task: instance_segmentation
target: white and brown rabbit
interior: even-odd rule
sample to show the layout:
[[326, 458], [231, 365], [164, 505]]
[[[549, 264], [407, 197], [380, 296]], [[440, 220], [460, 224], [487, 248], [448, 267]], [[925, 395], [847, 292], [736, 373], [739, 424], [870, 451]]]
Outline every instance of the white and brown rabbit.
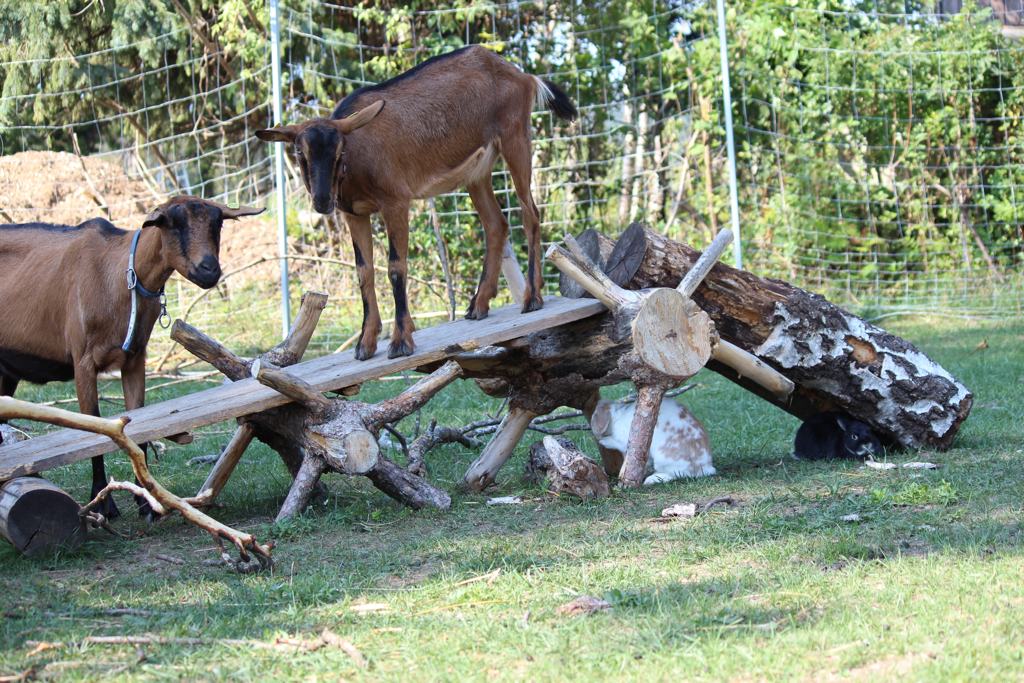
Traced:
[[[686, 408], [671, 399], [666, 399], [662, 402], [649, 454], [645, 485], [667, 482], [682, 477], [697, 477], [714, 475], [716, 471], [713, 465], [707, 435], [703, 426]], [[595, 438], [602, 447], [625, 453], [635, 408], [633, 403], [626, 404], [601, 399], [597, 405], [591, 419], [591, 429]]]

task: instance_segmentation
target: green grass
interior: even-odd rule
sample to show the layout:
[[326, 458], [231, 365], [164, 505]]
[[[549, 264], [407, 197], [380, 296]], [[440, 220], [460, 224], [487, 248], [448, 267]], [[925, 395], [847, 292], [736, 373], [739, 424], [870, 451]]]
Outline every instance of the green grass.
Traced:
[[[1018, 415], [1024, 394], [1024, 323], [963, 323], [888, 321], [889, 328], [913, 340], [975, 391], [975, 407], [951, 451], [891, 454], [894, 460], [929, 460], [942, 465], [937, 471], [871, 470], [846, 462], [798, 462], [788, 458], [797, 422], [713, 374], [702, 373], [685, 401], [709, 428], [719, 476], [636, 491], [617, 491], [607, 500], [584, 504], [550, 497], [522, 480], [525, 446], [502, 471], [495, 494], [523, 494], [526, 505], [487, 508], [484, 496], [455, 494], [452, 511], [410, 513], [358, 478], [329, 477], [330, 498], [298, 519], [278, 526], [270, 522], [288, 487], [287, 474], [272, 452], [252, 447], [225, 491], [215, 517], [275, 542], [276, 572], [242, 577], [202, 562], [215, 556], [209, 537], [173, 518], [126, 542], [98, 532], [76, 554], [29, 561], [0, 546], [0, 584], [7, 595], [0, 635], [0, 672], [11, 674], [36, 666], [39, 676], [68, 679], [335, 680], [830, 680], [1013, 680], [1024, 674], [1024, 559], [1021, 494], [1024, 483], [1024, 428]], [[203, 431], [191, 447], [170, 447], [153, 471], [170, 489], [188, 495], [202, 483], [208, 468], [187, 466], [189, 457], [218, 450], [232, 429], [225, 425]], [[500, 407], [467, 381], [443, 391], [424, 411], [422, 419], [464, 424]], [[224, 643], [224, 639], [312, 638], [326, 627], [352, 641], [370, 662], [363, 671], [339, 648], [295, 653]], [[730, 494], [741, 504], [670, 525], [649, 522], [664, 506]], [[451, 491], [475, 453], [453, 445], [434, 451], [429, 458], [432, 481]], [[204, 645], [100, 646], [79, 643], [86, 635], [145, 634], [202, 638]], [[612, 608], [590, 617], [560, 616], [555, 609], [580, 594], [605, 598]], [[48, 475], [80, 500], [88, 494], [88, 464], [82, 463]], [[73, 390], [59, 386], [28, 388], [19, 396], [37, 401], [68, 397]], [[380, 382], [364, 387], [363, 401], [395, 394], [403, 382]], [[148, 397], [152, 401], [199, 388], [177, 384]], [[71, 645], [34, 653], [29, 641], [59, 641]], [[113, 475], [130, 476], [122, 456], [108, 457]], [[118, 526], [136, 536], [144, 529], [128, 514]], [[388, 608], [363, 614], [352, 607], [381, 602]], [[575, 440], [592, 452], [590, 438], [574, 431]], [[160, 553], [185, 560], [180, 566], [157, 559]], [[110, 608], [134, 608], [145, 613], [113, 614]], [[498, 569], [489, 579], [463, 583]], [[855, 512], [860, 522], [840, 521]]]

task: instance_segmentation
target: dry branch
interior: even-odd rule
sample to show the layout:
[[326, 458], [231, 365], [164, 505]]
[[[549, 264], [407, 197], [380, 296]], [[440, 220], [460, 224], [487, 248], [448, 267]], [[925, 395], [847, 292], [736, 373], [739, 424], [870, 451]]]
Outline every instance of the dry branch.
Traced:
[[248, 564], [252, 561], [251, 552], [262, 566], [272, 567], [271, 553], [273, 544], [260, 544], [253, 535], [240, 532], [211, 518], [165, 488], [152, 476], [147, 465], [145, 454], [137, 444], [125, 435], [124, 428], [129, 421], [127, 417], [108, 419], [75, 413], [56, 408], [40, 406], [8, 397], [0, 397], [0, 415], [8, 419], [28, 419], [105, 435], [127, 452], [135, 475], [141, 486], [140, 493], [149, 499], [155, 510], [176, 511], [190, 523], [210, 533], [218, 543], [225, 539], [236, 547], [242, 562]]

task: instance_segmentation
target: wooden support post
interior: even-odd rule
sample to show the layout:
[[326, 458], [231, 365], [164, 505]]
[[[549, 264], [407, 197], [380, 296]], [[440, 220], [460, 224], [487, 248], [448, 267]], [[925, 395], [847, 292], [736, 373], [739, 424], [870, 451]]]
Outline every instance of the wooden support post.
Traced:
[[481, 491], [494, 482], [497, 472], [509, 458], [531, 422], [537, 413], [522, 407], [512, 406], [498, 427], [496, 432], [479, 457], [471, 464], [463, 478], [463, 485], [470, 490]]
[[290, 517], [300, 514], [308, 505], [311, 497], [316, 489], [320, 477], [327, 468], [325, 461], [315, 457], [305, 457], [275, 520], [279, 522]]
[[687, 298], [691, 298], [697, 288], [717, 262], [726, 248], [733, 240], [733, 234], [731, 230], [726, 228], [719, 232], [708, 247], [700, 256], [692, 268], [688, 270], [676, 289]]
[[443, 510], [449, 509], [451, 505], [451, 498], [446, 492], [433, 486], [424, 479], [400, 467], [382, 455], [373, 469], [367, 475], [376, 487], [394, 499], [414, 509], [432, 507]]
[[513, 248], [511, 241], [507, 239], [503, 247], [501, 269], [513, 299], [516, 303], [521, 305], [524, 301], [526, 285], [524, 277]]
[[213, 503], [223, 489], [245, 451], [254, 437], [254, 431], [250, 423], [244, 422], [239, 424], [233, 436], [218, 458], [206, 480], [199, 492], [190, 502], [197, 507], [207, 506]]
[[327, 305], [328, 295], [324, 293], [314, 292], [306, 292], [302, 297], [299, 310], [293, 322], [287, 337], [279, 344], [262, 355], [265, 360], [282, 367], [297, 363], [302, 357], [315, 330], [323, 311]]
[[712, 352], [712, 358], [735, 370], [742, 377], [747, 378], [766, 390], [779, 402], [784, 403], [792, 394], [796, 385], [786, 377], [766, 364], [756, 356], [727, 341], [719, 339]]
[[628, 487], [639, 487], [645, 479], [649, 452], [660, 409], [662, 400], [666, 391], [665, 387], [657, 385], [638, 386], [638, 393], [626, 451], [619, 477], [621, 485]]

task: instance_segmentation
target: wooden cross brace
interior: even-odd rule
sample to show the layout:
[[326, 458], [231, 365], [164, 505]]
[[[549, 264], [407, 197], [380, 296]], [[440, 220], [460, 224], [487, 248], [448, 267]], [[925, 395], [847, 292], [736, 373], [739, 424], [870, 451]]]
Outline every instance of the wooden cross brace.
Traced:
[[634, 417], [619, 479], [624, 486], [638, 486], [643, 482], [650, 447], [662, 399], [666, 391], [693, 376], [712, 358], [731, 367], [783, 400], [792, 393], [794, 386], [792, 382], [751, 354], [720, 338], [709, 316], [692, 301], [691, 297], [733, 238], [731, 231], [727, 229], [720, 232], [675, 289], [663, 288], [641, 291], [626, 290], [618, 286], [587, 257], [571, 235], [565, 235], [565, 247], [553, 244], [546, 256], [558, 269], [607, 306], [614, 316], [618, 335], [632, 339], [633, 353], [622, 359], [638, 392]]
[[328, 471], [367, 476], [375, 486], [393, 498], [416, 509], [429, 506], [447, 509], [452, 501], [448, 494], [400, 467], [380, 453], [376, 436], [384, 426], [416, 411], [440, 390], [462, 375], [462, 369], [455, 363], [447, 363], [397, 396], [377, 404], [327, 397], [284, 367], [300, 360], [326, 303], [326, 294], [307, 293], [303, 298], [297, 318], [287, 338], [274, 349], [253, 360], [242, 359], [195, 328], [179, 320], [173, 325], [171, 337], [196, 356], [208, 362], [234, 381], [250, 377], [290, 398], [294, 402], [241, 418], [239, 427], [216, 463], [194, 502], [209, 506], [220, 492], [252, 439], [257, 437], [279, 453], [295, 479], [276, 518], [280, 520], [300, 513], [317, 490], [320, 475]]

